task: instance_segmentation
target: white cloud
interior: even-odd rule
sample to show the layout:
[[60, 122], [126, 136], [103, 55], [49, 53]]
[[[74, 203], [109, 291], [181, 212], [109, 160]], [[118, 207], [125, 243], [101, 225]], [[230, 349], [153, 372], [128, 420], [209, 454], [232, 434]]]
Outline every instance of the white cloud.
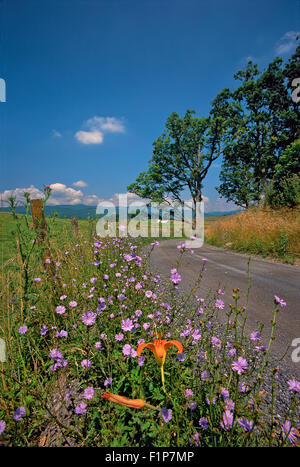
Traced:
[[[71, 187], [67, 187], [65, 184], [59, 183], [55, 183], [50, 185], [51, 189], [52, 189], [50, 198], [47, 202], [48, 205], [74, 205], [78, 204], [91, 205], [97, 205], [101, 200], [98, 196], [94, 195], [84, 195], [81, 190], [77, 190]], [[23, 196], [24, 192], [30, 192], [30, 199], [39, 199], [43, 198], [43, 192], [37, 188], [32, 185], [27, 188], [18, 188], [11, 190], [6, 190], [0, 194], [0, 200], [2, 199], [7, 206], [7, 201], [10, 196], [15, 196], [19, 204], [24, 203], [25, 200]]]
[[69, 205], [79, 204], [82, 202], [83, 194], [81, 190], [76, 190], [63, 184], [59, 183], [55, 183], [50, 185], [51, 189], [52, 189], [51, 196], [49, 200], [49, 204], [57, 205], [58, 204], [71, 204]]
[[24, 202], [25, 200], [24, 196], [24, 192], [26, 192], [30, 193], [30, 197], [34, 199], [40, 199], [43, 197], [43, 193], [37, 188], [32, 185], [29, 186], [31, 187], [25, 188], [18, 188], [11, 190], [5, 190], [4, 192], [0, 193], [0, 200], [4, 201], [6, 205], [7, 203], [8, 198], [12, 196], [16, 197], [16, 201], [21, 202], [19, 201]]
[[84, 144], [103, 144], [104, 134], [107, 133], [125, 133], [125, 128], [124, 124], [121, 120], [114, 117], [106, 117], [94, 116], [86, 121], [83, 126], [87, 128], [87, 132], [82, 130], [75, 133], [75, 138], [79, 141]]
[[93, 195], [88, 195], [84, 197], [84, 202], [82, 204], [93, 206], [95, 206], [100, 202], [103, 200], [98, 197], [99, 196]]
[[297, 36], [300, 36], [300, 32], [292, 31], [288, 31], [288, 32], [284, 34], [278, 42], [276, 48], [276, 53], [280, 55], [282, 55], [288, 53], [293, 50], [293, 49], [296, 45], [297, 41], [296, 40]]
[[125, 132], [125, 128], [123, 123], [122, 120], [118, 119], [114, 117], [102, 117], [94, 116], [94, 117], [88, 120], [87, 119], [86, 125], [92, 129], [96, 129], [100, 130], [104, 132], [116, 132], [123, 133]]
[[97, 130], [92, 130], [94, 131], [77, 131], [75, 134], [75, 138], [79, 141], [84, 144], [102, 144], [103, 140], [103, 133]]
[[62, 134], [56, 130], [54, 128], [52, 131], [52, 135], [54, 138], [58, 138], [62, 137]]
[[85, 182], [81, 180], [77, 180], [79, 181], [74, 182], [72, 185], [78, 188], [82, 188], [87, 186], [89, 185]]
[[130, 203], [135, 201], [148, 202], [149, 200], [140, 197], [134, 193], [128, 192], [124, 193], [114, 193], [112, 197], [108, 198], [107, 200], [103, 200], [104, 202], [106, 201], [110, 203], [112, 203], [116, 206], [120, 205], [121, 206], [125, 206]]
[[204, 208], [206, 213], [209, 212], [227, 212], [235, 210], [240, 209], [235, 203], [231, 202], [227, 202], [224, 198], [219, 197], [214, 201], [212, 201], [208, 198], [203, 196], [204, 200]]

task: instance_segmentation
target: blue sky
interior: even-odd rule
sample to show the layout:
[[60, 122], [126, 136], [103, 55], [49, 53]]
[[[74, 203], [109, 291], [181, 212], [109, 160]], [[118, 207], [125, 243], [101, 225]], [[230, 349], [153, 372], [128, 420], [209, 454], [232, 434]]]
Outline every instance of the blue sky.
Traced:
[[[162, 133], [166, 119], [175, 110], [182, 116], [188, 108], [196, 110], [198, 116], [207, 116], [212, 99], [224, 88], [234, 86], [233, 74], [247, 63], [249, 57], [263, 69], [277, 54], [286, 59], [295, 51], [294, 34], [300, 30], [300, 0], [156, 0], [4, 0], [0, 4], [1, 52], [0, 75], [6, 82], [6, 102], [0, 103], [1, 123], [0, 127], [1, 157], [0, 191], [3, 199], [13, 192], [17, 194], [29, 186], [34, 195], [45, 184], [54, 184], [53, 203], [79, 203], [96, 204], [96, 199], [111, 198], [116, 193], [125, 193], [127, 187], [146, 167], [152, 151], [152, 142]], [[219, 200], [215, 187], [218, 183], [219, 161], [211, 169], [204, 184], [204, 194], [208, 199], [207, 210], [226, 210], [226, 203]]]

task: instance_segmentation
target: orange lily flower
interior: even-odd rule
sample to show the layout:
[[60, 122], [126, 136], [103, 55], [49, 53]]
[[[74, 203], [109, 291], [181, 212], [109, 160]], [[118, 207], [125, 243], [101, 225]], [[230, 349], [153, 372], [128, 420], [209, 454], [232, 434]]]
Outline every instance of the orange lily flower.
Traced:
[[149, 404], [145, 401], [141, 399], [131, 399], [124, 396], [122, 396], [108, 392], [106, 392], [100, 397], [103, 399], [107, 399], [112, 402], [114, 402], [127, 407], [138, 409], [142, 408], [146, 406], [151, 408], [156, 409], [156, 407], [154, 407]]
[[140, 344], [137, 350], [137, 355], [140, 356], [144, 348], [146, 348], [150, 349], [153, 353], [157, 362], [160, 366], [163, 366], [165, 361], [167, 351], [170, 346], [174, 345], [178, 348], [178, 353], [182, 353], [183, 352], [183, 348], [182, 344], [178, 341], [176, 340], [168, 341], [164, 339], [162, 340], [160, 335], [160, 338], [155, 339], [153, 343], [144, 343]]
[[167, 351], [170, 346], [174, 345], [178, 348], [178, 353], [183, 353], [183, 347], [180, 342], [176, 340], [168, 341], [164, 339], [161, 339], [162, 335], [161, 333], [160, 337], [156, 338], [153, 343], [144, 343], [140, 344], [137, 350], [137, 355], [140, 356], [144, 348], [150, 349], [153, 353], [157, 362], [161, 369], [161, 377], [163, 389], [165, 392], [164, 375], [164, 365]]

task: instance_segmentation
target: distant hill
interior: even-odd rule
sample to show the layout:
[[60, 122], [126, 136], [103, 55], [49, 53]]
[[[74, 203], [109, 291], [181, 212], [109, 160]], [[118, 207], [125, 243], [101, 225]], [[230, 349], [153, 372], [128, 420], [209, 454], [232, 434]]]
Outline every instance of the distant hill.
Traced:
[[[52, 216], [56, 212], [59, 218], [70, 218], [75, 215], [79, 219], [87, 219], [90, 215], [90, 218], [96, 218], [96, 206], [90, 206], [79, 204], [77, 205], [64, 205], [50, 206], [46, 206], [45, 210], [46, 216]], [[205, 213], [205, 217], [226, 216], [234, 214], [241, 210], [232, 210], [234, 211], [222, 212], [223, 211], [209, 212]], [[25, 214], [25, 208], [22, 206], [18, 206], [15, 211], [20, 214]], [[0, 211], [5, 212], [10, 212], [9, 208], [5, 207], [0, 209]], [[117, 211], [118, 213], [118, 206]]]

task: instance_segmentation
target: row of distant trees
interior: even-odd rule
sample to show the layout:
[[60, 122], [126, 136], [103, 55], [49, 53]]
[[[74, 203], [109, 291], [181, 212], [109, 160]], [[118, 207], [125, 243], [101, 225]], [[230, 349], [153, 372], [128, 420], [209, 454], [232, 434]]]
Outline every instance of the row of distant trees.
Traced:
[[223, 89], [212, 102], [208, 117], [197, 118], [194, 111], [188, 109], [182, 118], [174, 111], [167, 120], [164, 131], [153, 143], [153, 153], [147, 170], [141, 173], [127, 189], [144, 198], [149, 198], [157, 202], [170, 198], [181, 202], [183, 190], [188, 189], [195, 204], [202, 199], [203, 182], [211, 166], [218, 158], [223, 159], [220, 174], [220, 184], [217, 188], [218, 193], [228, 201], [232, 201], [241, 207], [247, 208], [251, 206], [266, 203], [273, 207], [287, 206], [291, 207], [300, 204], [300, 115], [298, 99], [294, 84], [300, 77], [300, 44], [293, 55], [285, 62], [280, 58], [275, 58], [263, 72], [259, 71], [257, 65], [249, 61], [245, 69], [237, 72], [234, 77], [238, 84], [235, 90]]

